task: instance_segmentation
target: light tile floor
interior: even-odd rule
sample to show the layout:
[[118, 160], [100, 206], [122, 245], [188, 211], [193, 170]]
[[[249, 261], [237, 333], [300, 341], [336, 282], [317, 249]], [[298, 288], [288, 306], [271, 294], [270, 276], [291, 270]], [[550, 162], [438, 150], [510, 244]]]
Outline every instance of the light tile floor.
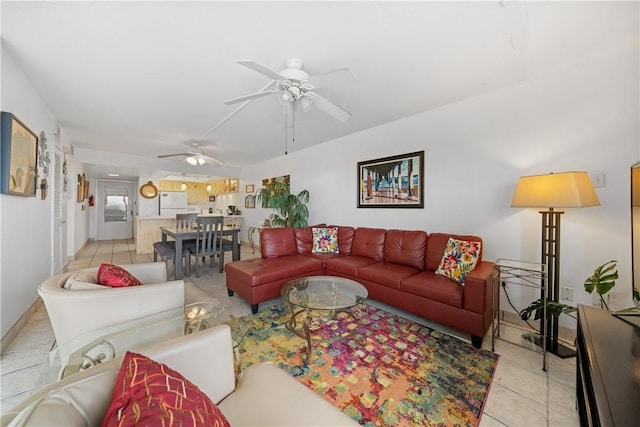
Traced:
[[[542, 358], [541, 354], [498, 339], [495, 343], [495, 350], [500, 356], [499, 362], [480, 423], [480, 427], [507, 426], [579, 426], [575, 402], [575, 359], [561, 359], [549, 354], [547, 372], [542, 370]], [[56, 344], [45, 308], [41, 307], [0, 357], [0, 372], [1, 410], [8, 409], [27, 397], [35, 390], [55, 380], [48, 358], [49, 352]], [[117, 240], [111, 241], [90, 242], [67, 267], [68, 271], [97, 266], [102, 262], [122, 264], [147, 262], [152, 261], [152, 255], [136, 255], [134, 240]], [[231, 315], [240, 316], [250, 313], [250, 306], [238, 296], [228, 297], [225, 285], [225, 273], [219, 274], [217, 269], [208, 269], [197, 279], [193, 273], [189, 280], [218, 299]], [[436, 329], [449, 333], [467, 341], [466, 337], [458, 332], [378, 302], [370, 301], [375, 305]], [[245, 245], [242, 249], [242, 260], [260, 255], [254, 253]], [[491, 349], [491, 339], [489, 334], [483, 344], [484, 348]], [[279, 302], [280, 299], [261, 304], [261, 307]], [[169, 263], [169, 273], [172, 274], [173, 264]]]

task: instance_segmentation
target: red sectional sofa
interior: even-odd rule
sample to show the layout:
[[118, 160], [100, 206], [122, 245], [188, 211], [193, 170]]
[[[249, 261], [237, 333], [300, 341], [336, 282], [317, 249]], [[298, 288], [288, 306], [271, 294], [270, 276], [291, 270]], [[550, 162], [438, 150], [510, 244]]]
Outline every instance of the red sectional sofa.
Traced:
[[338, 226], [338, 254], [312, 253], [313, 241], [312, 227], [300, 228], [271, 228], [262, 230], [260, 237], [262, 257], [233, 262], [226, 265], [226, 285], [230, 297], [236, 292], [251, 304], [253, 313], [257, 312], [259, 303], [278, 297], [283, 286], [291, 280], [311, 275], [329, 275], [343, 277], [357, 281], [366, 287], [371, 298], [470, 334], [473, 345], [479, 348], [491, 322], [491, 278], [493, 263], [482, 260], [482, 250], [475, 268], [465, 277], [464, 286], [448, 278], [435, 273], [446, 249], [449, 237], [461, 240], [482, 242], [480, 237], [438, 233], [427, 234], [423, 231], [389, 230], [363, 227], [359, 228]]

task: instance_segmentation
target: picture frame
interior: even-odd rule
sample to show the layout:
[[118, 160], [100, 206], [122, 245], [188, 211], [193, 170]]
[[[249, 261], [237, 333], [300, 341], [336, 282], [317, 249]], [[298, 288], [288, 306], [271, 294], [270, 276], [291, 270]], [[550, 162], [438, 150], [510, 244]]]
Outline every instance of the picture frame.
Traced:
[[265, 197], [264, 192], [268, 190], [271, 191], [283, 191], [290, 192], [290, 175], [284, 175], [282, 176], [267, 178], [262, 180], [261, 196], [262, 204], [262, 208], [274, 208], [272, 197]]
[[38, 136], [13, 114], [8, 112], [0, 112], [0, 193], [22, 196], [35, 197], [38, 186]]
[[246, 184], [245, 191], [247, 193], [253, 193], [255, 190], [255, 188], [253, 184], [248, 184], [247, 186]]
[[253, 195], [247, 195], [245, 198], [245, 208], [255, 208], [255, 196]]
[[358, 162], [357, 167], [357, 191], [358, 199], [357, 208], [424, 208], [424, 151], [405, 154]]

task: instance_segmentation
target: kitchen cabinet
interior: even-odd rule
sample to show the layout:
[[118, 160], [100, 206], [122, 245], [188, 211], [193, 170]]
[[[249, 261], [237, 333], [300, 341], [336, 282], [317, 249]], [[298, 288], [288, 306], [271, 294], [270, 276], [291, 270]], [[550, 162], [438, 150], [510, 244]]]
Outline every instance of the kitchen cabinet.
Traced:
[[[239, 183], [238, 179], [229, 178], [220, 180], [205, 182], [174, 181], [170, 180], [160, 180], [158, 187], [160, 191], [187, 191], [188, 204], [209, 203], [209, 196], [215, 196], [233, 193], [237, 192], [239, 187]], [[182, 190], [182, 184], [186, 184], [186, 189]], [[207, 191], [207, 185], [211, 186], [211, 190]]]

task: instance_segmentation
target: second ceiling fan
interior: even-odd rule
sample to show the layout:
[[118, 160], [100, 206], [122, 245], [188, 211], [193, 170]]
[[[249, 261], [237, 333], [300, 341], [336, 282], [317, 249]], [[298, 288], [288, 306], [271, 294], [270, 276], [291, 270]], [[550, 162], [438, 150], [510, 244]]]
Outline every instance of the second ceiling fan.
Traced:
[[345, 122], [351, 117], [351, 113], [315, 92], [315, 90], [331, 84], [357, 80], [350, 68], [342, 68], [327, 73], [311, 76], [303, 70], [303, 62], [297, 58], [289, 58], [286, 62], [286, 68], [279, 73], [253, 60], [240, 60], [238, 63], [262, 74], [273, 80], [259, 91], [255, 93], [226, 100], [225, 104], [230, 105], [242, 103], [239, 107], [226, 117], [209, 132], [214, 130], [250, 103], [254, 99], [274, 94], [280, 97], [282, 102], [293, 107], [299, 104], [302, 110], [306, 112], [315, 106], [337, 120]]

